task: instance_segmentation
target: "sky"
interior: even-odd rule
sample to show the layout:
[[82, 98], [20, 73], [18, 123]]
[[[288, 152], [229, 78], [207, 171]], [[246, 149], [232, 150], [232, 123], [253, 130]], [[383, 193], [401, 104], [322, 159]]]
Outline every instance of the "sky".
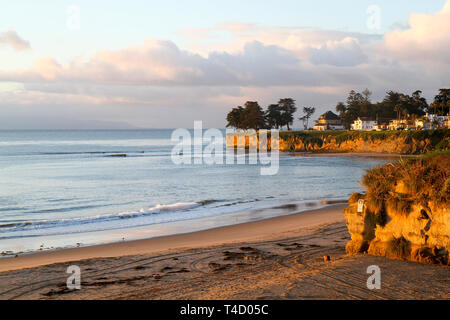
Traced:
[[[208, 1], [204, 0], [176, 1], [50, 1], [0, 1], [0, 129], [76, 129], [165, 128], [192, 127], [195, 120], [202, 120], [204, 127], [224, 128], [226, 114], [233, 107], [244, 104], [246, 100], [258, 101], [263, 108], [285, 97], [295, 98], [299, 109], [296, 116], [300, 118], [302, 106], [317, 107], [316, 117], [328, 110], [333, 110], [338, 101], [344, 101], [350, 89], [361, 91], [368, 87], [373, 93], [373, 101], [380, 101], [388, 89], [410, 93], [420, 88], [430, 102], [440, 87], [450, 87], [450, 0], [408, 1], [322, 0], [310, 1], [290, 0], [264, 1], [248, 0]], [[296, 121], [293, 127], [300, 127], [300, 121]]]

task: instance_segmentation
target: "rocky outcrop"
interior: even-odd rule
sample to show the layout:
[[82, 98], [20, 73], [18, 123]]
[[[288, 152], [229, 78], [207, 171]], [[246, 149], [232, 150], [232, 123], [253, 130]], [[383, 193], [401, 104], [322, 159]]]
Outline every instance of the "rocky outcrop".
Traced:
[[378, 256], [415, 261], [425, 263], [449, 265], [450, 239], [450, 179], [449, 175], [450, 167], [450, 155], [441, 155], [436, 157], [394, 164], [389, 164], [378, 169], [373, 170], [362, 180], [367, 189], [366, 195], [354, 194], [349, 200], [349, 206], [344, 211], [347, 226], [352, 239], [345, 248], [348, 254], [367, 253]]

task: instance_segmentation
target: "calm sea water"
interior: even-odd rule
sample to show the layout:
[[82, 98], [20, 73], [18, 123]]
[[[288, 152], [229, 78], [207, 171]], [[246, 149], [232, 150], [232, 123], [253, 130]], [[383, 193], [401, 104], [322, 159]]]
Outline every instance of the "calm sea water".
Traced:
[[[0, 131], [0, 251], [13, 253], [69, 246], [84, 245], [192, 231], [287, 214], [313, 206], [319, 206], [320, 200], [345, 199], [353, 192], [362, 190], [359, 182], [366, 168], [380, 164], [381, 160], [376, 160], [358, 157], [303, 157], [286, 154], [280, 154], [280, 170], [276, 176], [261, 176], [259, 165], [174, 165], [170, 157], [173, 144], [170, 139], [172, 130], [132, 130], [96, 131]], [[127, 154], [127, 157], [113, 157], [118, 154]]]

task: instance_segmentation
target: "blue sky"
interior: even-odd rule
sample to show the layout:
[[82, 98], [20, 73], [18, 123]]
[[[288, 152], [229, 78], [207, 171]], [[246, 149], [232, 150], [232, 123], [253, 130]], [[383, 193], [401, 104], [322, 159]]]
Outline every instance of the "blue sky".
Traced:
[[[44, 123], [47, 116], [63, 117], [62, 109], [67, 114], [79, 114], [80, 121], [122, 121], [126, 112], [125, 122], [133, 126], [146, 127], [187, 125], [197, 117], [205, 115], [205, 121], [215, 126], [223, 125], [223, 111], [236, 101], [261, 97], [262, 105], [281, 95], [301, 92], [306, 104], [317, 104], [319, 110], [323, 110], [337, 99], [345, 99], [346, 90], [357, 84], [370, 87], [376, 97], [381, 97], [387, 88], [381, 83], [392, 83], [398, 89], [410, 90], [413, 86], [387, 74], [394, 73], [410, 79], [423, 78], [418, 69], [414, 76], [407, 64], [429, 70], [442, 70], [442, 66], [424, 64], [428, 58], [414, 57], [395, 42], [424, 33], [435, 28], [432, 17], [444, 7], [446, 0], [414, 1], [401, 0], [391, 1], [324, 1], [282, 1], [230, 0], [225, 2], [200, 0], [182, 1], [2, 1], [0, 15], [0, 38], [8, 39], [10, 46], [0, 44], [0, 98], [7, 102], [0, 103], [0, 117], [19, 119], [20, 115], [38, 113]], [[248, 65], [249, 61], [273, 62], [280, 66], [261, 73], [258, 66], [235, 77], [231, 72], [227, 80], [217, 78], [226, 63], [226, 70]], [[164, 120], [165, 101], [187, 96], [192, 98], [171, 101], [186, 115], [193, 114], [184, 121]], [[368, 7], [373, 5], [380, 7], [380, 29], [367, 29]], [[80, 9], [80, 28], [72, 31], [67, 26], [70, 5]], [[424, 91], [431, 96], [433, 85], [447, 85], [447, 77], [435, 74], [432, 82], [424, 82]], [[101, 66], [111, 63], [111, 69], [100, 69], [105, 74], [99, 79], [85, 73], [89, 65]], [[134, 79], [139, 66], [134, 65], [136, 57], [143, 59], [142, 70], [152, 69], [150, 74]], [[430, 19], [418, 22], [414, 29], [407, 25], [410, 17], [417, 14], [428, 15]], [[16, 36], [30, 45], [27, 49], [14, 50], [11, 37]], [[120, 88], [108, 78], [116, 65], [121, 71]], [[432, 46], [437, 59], [448, 49], [444, 43], [439, 47]], [[257, 70], [260, 77], [275, 74], [273, 83], [255, 80]], [[108, 91], [124, 92], [112, 102], [107, 100]], [[302, 65], [300, 69], [286, 71], [286, 62]], [[384, 66], [391, 66], [383, 79], [376, 73]], [[157, 121], [143, 121], [141, 116], [152, 114]], [[74, 61], [86, 61], [85, 67], [73, 67]], [[195, 77], [211, 72], [210, 78], [199, 80]], [[416, 43], [420, 47], [427, 42], [426, 35]], [[335, 82], [337, 76], [350, 81]], [[107, 57], [98, 54], [106, 51], [112, 54]], [[310, 80], [296, 76], [303, 72]], [[95, 92], [87, 92], [86, 85], [91, 86]], [[229, 81], [240, 78], [234, 87]], [[287, 79], [293, 79], [292, 87], [286, 84]], [[357, 79], [363, 72], [366, 80]], [[142, 94], [142, 86], [147, 86], [148, 90]], [[403, 32], [405, 36], [397, 35], [395, 30]], [[193, 69], [199, 69], [191, 74], [185, 74]], [[384, 56], [385, 48], [391, 54]], [[247, 45], [257, 41], [260, 45]], [[136, 116], [129, 115], [131, 108]], [[200, 54], [203, 58], [192, 58]], [[163, 39], [168, 42], [156, 42]], [[38, 67], [34, 67], [43, 58]]]

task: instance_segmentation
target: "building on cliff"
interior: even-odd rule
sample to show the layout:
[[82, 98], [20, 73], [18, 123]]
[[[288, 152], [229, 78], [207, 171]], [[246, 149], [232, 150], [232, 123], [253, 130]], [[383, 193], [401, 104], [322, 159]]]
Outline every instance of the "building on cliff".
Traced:
[[377, 121], [376, 120], [372, 120], [368, 118], [362, 117], [358, 117], [358, 119], [354, 120], [354, 122], [355, 123], [351, 124], [351, 130], [360, 131], [370, 131], [375, 130], [375, 126], [377, 125]]
[[399, 120], [397, 119], [389, 121], [388, 130], [405, 130], [408, 126], [408, 121], [405, 119], [401, 119]]
[[378, 121], [373, 127], [374, 130], [377, 131], [384, 131], [388, 129], [388, 123], [386, 122], [380, 122]]
[[448, 127], [448, 120], [450, 115], [445, 116], [441, 116], [434, 114], [429, 114], [427, 113], [424, 118], [428, 120], [431, 124], [431, 126], [430, 127], [434, 129]]
[[332, 112], [333, 111], [328, 111], [320, 116], [319, 120], [317, 120], [315, 125], [314, 126], [314, 130], [320, 131], [331, 130], [344, 130], [344, 125], [343, 127], [342, 121], [339, 116]]

